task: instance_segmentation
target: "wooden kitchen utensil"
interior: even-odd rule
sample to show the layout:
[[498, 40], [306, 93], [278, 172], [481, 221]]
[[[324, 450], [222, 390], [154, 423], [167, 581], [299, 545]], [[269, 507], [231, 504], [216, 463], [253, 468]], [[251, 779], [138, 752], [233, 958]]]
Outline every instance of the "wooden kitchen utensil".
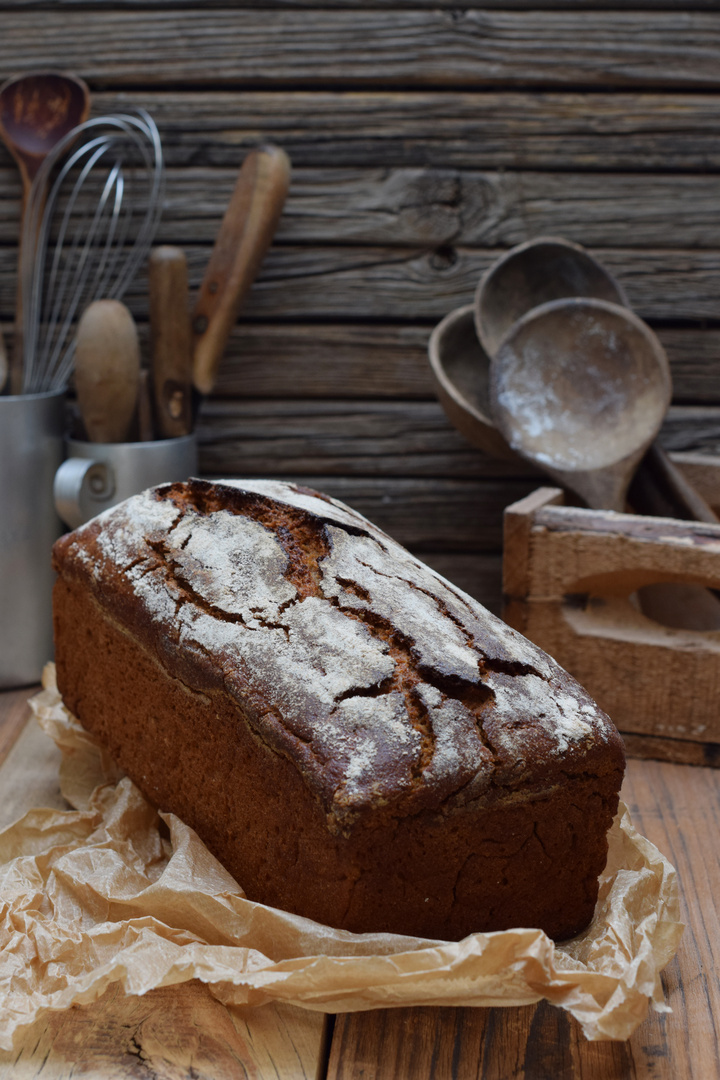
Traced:
[[241, 304], [252, 284], [262, 259], [271, 242], [288, 192], [290, 177], [290, 162], [286, 154], [278, 147], [267, 145], [251, 151], [243, 163], [212, 252], [193, 313], [192, 324], [195, 336], [193, 368], [193, 382], [198, 393], [204, 395], [212, 391], [221, 357]]
[[155, 423], [160, 437], [178, 437], [189, 433], [192, 426], [192, 403], [191, 399], [193, 354], [189, 299], [187, 259], [181, 249], [169, 245], [154, 248], [150, 254], [148, 275], [149, 287], [153, 396], [155, 407]]
[[137, 402], [140, 367], [140, 354], [137, 330], [131, 314], [124, 304], [116, 300], [99, 300], [90, 304], [83, 314], [78, 325], [75, 364], [75, 381], [79, 406], [88, 437], [91, 442], [108, 443], [124, 441], [134, 414]]
[[514, 247], [492, 265], [481, 278], [475, 294], [475, 320], [478, 337], [488, 355], [493, 357], [502, 341], [517, 320], [534, 308], [554, 300], [572, 297], [584, 297], [601, 299], [626, 307], [630, 306], [623, 288], [600, 262], [596, 260], [580, 245], [555, 237], [540, 237]]
[[[22, 180], [21, 237], [23, 232], [22, 225], [31, 185], [42, 163], [61, 139], [88, 118], [90, 107], [90, 93], [84, 81], [76, 76], [58, 71], [47, 70], [16, 76], [7, 80], [0, 88], [0, 137], [15, 158]], [[10, 393], [20, 394], [23, 388], [22, 320], [23, 304], [19, 271], [16, 301], [15, 338], [10, 367]], [[21, 254], [19, 250], [18, 268], [21, 264]]]
[[495, 457], [513, 460], [519, 460], [496, 427], [490, 413], [489, 388], [490, 361], [476, 334], [473, 305], [467, 305], [451, 312], [434, 329], [427, 344], [431, 372], [438, 397], [450, 422], [472, 445]]
[[542, 304], [520, 318], [506, 335], [493, 358], [490, 382], [490, 399], [496, 424], [512, 448], [596, 508], [624, 510], [627, 488], [645, 452], [656, 437], [671, 401], [671, 381], [667, 357], [652, 330], [629, 309], [601, 300], [575, 297]]

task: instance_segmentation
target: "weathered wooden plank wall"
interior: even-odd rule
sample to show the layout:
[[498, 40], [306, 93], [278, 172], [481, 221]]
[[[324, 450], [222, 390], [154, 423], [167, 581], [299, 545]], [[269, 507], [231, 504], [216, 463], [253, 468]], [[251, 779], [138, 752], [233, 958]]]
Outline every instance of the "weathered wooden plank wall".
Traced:
[[[720, 441], [720, 194], [720, 2], [716, 0], [554, 0], [533, 4], [518, 0], [474, 0], [458, 8], [448, 0], [338, 0], [318, 6], [307, 0], [272, 0], [264, 3], [66, 0], [55, 2], [0, 2], [0, 77], [39, 65], [72, 68], [89, 81], [97, 112], [143, 104], [161, 128], [168, 164], [167, 200], [160, 238], [187, 248], [193, 284], [198, 284], [237, 169], [249, 147], [271, 138], [288, 150], [295, 166], [292, 189], [276, 240], [230, 344], [215, 394], [201, 416], [202, 470], [208, 474], [291, 476], [345, 498], [491, 606], [498, 608], [502, 508], [538, 483], [532, 470], [494, 461], [470, 447], [451, 429], [433, 395], [426, 362], [427, 335], [438, 318], [471, 298], [480, 274], [503, 249], [537, 234], [556, 233], [589, 246], [620, 279], [637, 311], [657, 329], [672, 361], [676, 404], [663, 432], [665, 444], [679, 450]], [[7, 328], [12, 316], [20, 184], [10, 158], [0, 147], [0, 318]], [[140, 281], [128, 298], [147, 341], [145, 283]]]

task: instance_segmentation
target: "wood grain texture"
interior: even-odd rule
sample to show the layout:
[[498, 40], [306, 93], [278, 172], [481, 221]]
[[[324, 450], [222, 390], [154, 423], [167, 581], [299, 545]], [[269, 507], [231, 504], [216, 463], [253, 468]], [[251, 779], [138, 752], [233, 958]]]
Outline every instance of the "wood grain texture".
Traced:
[[49, 8], [38, 21], [32, 11], [9, 10], [4, 14], [0, 53], [0, 68], [18, 70], [32, 67], [39, 50], [46, 56], [49, 66], [77, 70], [89, 83], [149, 85], [170, 82], [186, 86], [286, 82], [297, 84], [444, 86], [530, 84], [549, 86], [717, 87], [720, 83], [720, 22], [714, 13], [658, 11], [650, 21], [642, 12], [619, 10], [608, 12], [513, 12], [460, 9], [345, 11], [326, 7], [322, 19], [310, 19], [300, 10], [216, 9], [210, 21], [203, 10], [110, 9], [73, 11]]
[[[165, 159], [170, 166], [225, 167], [237, 169], [245, 153], [263, 139], [272, 139], [289, 152], [295, 167], [358, 167], [413, 168], [542, 169], [551, 172], [610, 170], [683, 173], [716, 171], [720, 165], [720, 103], [714, 93], [548, 91], [541, 94], [528, 90], [458, 89], [449, 94], [420, 87], [410, 90], [355, 90], [351, 93], [326, 89], [267, 90], [250, 87], [228, 90], [182, 88], [182, 93], [157, 87], [108, 91], [93, 85], [94, 110], [97, 114], [141, 106], [150, 109], [161, 131]], [[46, 58], [41, 47], [32, 54], [40, 66]], [[0, 146], [0, 162], [11, 163], [8, 153]]]
[[629, 760], [623, 794], [637, 827], [674, 863], [680, 875], [683, 917], [687, 927], [677, 956], [662, 976], [672, 1014], [651, 1014], [626, 1043], [587, 1043], [576, 1021], [546, 1003], [521, 1009], [401, 1009], [342, 1015], [337, 1017], [327, 1080], [395, 1080], [399, 1075], [431, 1080], [604, 1080], [706, 1080], [720, 1074], [720, 981], [717, 970], [720, 930], [714, 898], [720, 885], [720, 868], [714, 836], [719, 820], [720, 774], [714, 770], [656, 762]]
[[102, 1080], [126, 1080], [144, 1078], [155, 1080], [274, 1080], [315, 1080], [323, 1037], [324, 1016], [284, 1005], [270, 1005], [255, 1009], [223, 1007], [204, 984], [194, 981], [150, 991], [142, 997], [128, 997], [115, 983], [94, 1003], [44, 1015], [29, 1029], [16, 1052], [0, 1052], [0, 1080], [72, 1080], [81, 1076]]
[[183, 86], [183, 96], [157, 88], [96, 93], [93, 98], [98, 112], [143, 105], [152, 111], [162, 134], [165, 157], [170, 165], [225, 166], [237, 168], [245, 151], [262, 139], [273, 139], [289, 153], [294, 166], [363, 167], [378, 163], [385, 167], [439, 167], [541, 169], [551, 172], [624, 170], [644, 173], [678, 171], [683, 173], [716, 171], [720, 165], [720, 103], [713, 93], [617, 91], [584, 93], [576, 90], [537, 92], [519, 89], [499, 91], [469, 87], [446, 93], [423, 88], [339, 91], [293, 87], [291, 93], [250, 87], [233, 90], [195, 90]]
[[[35, 806], [67, 810], [68, 806], [60, 793], [58, 775], [60, 752], [34, 721], [28, 720], [0, 767], [0, 829], [4, 828]], [[8, 725], [10, 713], [6, 705], [6, 697], [4, 693], [0, 697], [0, 730]], [[26, 719], [30, 713], [26, 709]]]
[[[198, 427], [201, 471], [214, 476], [223, 468], [231, 475], [319, 475], [540, 479], [545, 474], [523, 461], [501, 460], [471, 446], [451, 425], [437, 401], [294, 398], [249, 399], [225, 398], [205, 401]], [[672, 407], [661, 430], [660, 443], [671, 451], [707, 449], [720, 446], [720, 409], [716, 406]]]
[[[214, 392], [216, 398], [316, 398], [343, 399], [368, 398], [435, 399], [426, 350], [431, 327], [401, 324], [378, 326], [354, 322], [343, 324], [292, 325], [240, 324], [231, 337]], [[720, 400], [720, 331], [701, 328], [670, 329], [659, 327], [656, 331], [670, 361], [675, 402], [715, 403]], [[677, 431], [687, 422], [694, 430], [700, 416], [684, 414]], [[676, 430], [672, 418], [667, 431]]]
[[[499, 252], [456, 247], [429, 249], [315, 246], [311, 247], [277, 246], [270, 250], [244, 308], [243, 317], [249, 320], [307, 320], [311, 314], [315, 320], [390, 320], [422, 322], [429, 328], [452, 309], [471, 302], [480, 276], [496, 258]], [[603, 262], [625, 287], [634, 310], [651, 324], [671, 321], [716, 319], [720, 289], [720, 251], [641, 252], [625, 249], [609, 249], [603, 252]], [[126, 293], [125, 300], [137, 321], [147, 319], [147, 284], [143, 274]], [[0, 296], [10, 296], [14, 279], [14, 252], [0, 247]], [[191, 290], [197, 287], [210, 250], [200, 246], [188, 252]], [[3, 309], [0, 315], [9, 320], [9, 311]]]
[[[499, 251], [461, 247], [415, 248], [317, 245], [311, 246], [274, 246], [268, 253], [242, 312], [247, 320], [337, 321], [379, 320], [424, 323], [429, 328], [453, 308], [471, 302], [481, 274], [498, 258]], [[641, 317], [653, 324], [716, 319], [720, 292], [720, 250], [640, 251], [624, 248], [604, 249], [601, 260], [627, 290], [631, 305]], [[147, 284], [144, 274], [137, 279], [124, 298], [138, 322], [147, 318]], [[14, 278], [14, 252], [0, 247], [0, 295], [9, 296]], [[210, 248], [199, 246], [188, 251], [190, 288], [198, 286]], [[6, 320], [10, 313], [3, 309], [1, 313]]]
[[16, 741], [25, 727], [29, 713], [27, 702], [29, 696], [32, 691], [27, 689], [9, 691], [0, 691], [2, 704], [2, 720], [0, 724], [0, 767], [7, 757]]
[[[613, 10], [617, 8], [618, 0], [529, 0], [468, 0], [463, 6], [468, 9], [501, 10]], [[638, 11], [646, 10], [663, 11], [717, 11], [717, 0], [636, 0], [632, 0], [632, 9]], [[276, 9], [289, 8], [317, 10], [317, 0], [244, 0], [242, 7], [247, 8], [271, 8]], [[434, 9], [455, 8], [455, 0], [393, 0], [393, 8]], [[386, 7], [386, 0], [334, 0], [334, 7], [349, 10], [359, 8], [369, 9]], [[35, 8], [41, 10], [47, 7], [48, 0], [1, 0], [0, 11]], [[67, 9], [99, 9], [105, 0], [51, 0], [55, 5]], [[195, 6], [198, 0], [154, 0], [154, 7], [161, 8], [183, 9]], [[146, 0], [113, 0], [113, 6], [118, 9], [131, 9], [147, 6]], [[204, 6], [205, 10], [210, 11], [239, 6], [235, 0], [213, 0]]]
[[[456, 244], [506, 248], [542, 234], [558, 235], [596, 249], [615, 246], [619, 234], [632, 248], [716, 248], [720, 242], [716, 174], [703, 175], [623, 173], [549, 173], [533, 171], [484, 171], [455, 168], [367, 168], [297, 168], [274, 242], [282, 244], [344, 243], [392, 246]], [[157, 242], [183, 246], [212, 243], [236, 178], [236, 170], [176, 166], [167, 171], [164, 207]], [[17, 207], [21, 195], [16, 170], [0, 167], [0, 241], [13, 244], [17, 238]], [[76, 219], [87, 209], [87, 201], [78, 201]]]
[[[298, 399], [370, 399], [435, 400], [427, 356], [427, 345], [432, 323], [418, 325], [399, 323], [376, 325], [356, 322], [303, 324], [302, 323], [240, 322], [231, 334], [212, 399], [282, 399], [288, 402]], [[719, 441], [714, 413], [695, 411], [694, 402], [704, 410], [720, 401], [720, 330], [698, 326], [678, 329], [659, 327], [655, 331], [669, 356], [675, 402], [688, 404], [688, 412], [673, 409], [666, 423], [664, 439], [674, 448], [709, 445]], [[151, 353], [147, 323], [138, 325], [143, 355], [149, 357]], [[1, 323], [2, 331], [10, 337], [11, 327]]]

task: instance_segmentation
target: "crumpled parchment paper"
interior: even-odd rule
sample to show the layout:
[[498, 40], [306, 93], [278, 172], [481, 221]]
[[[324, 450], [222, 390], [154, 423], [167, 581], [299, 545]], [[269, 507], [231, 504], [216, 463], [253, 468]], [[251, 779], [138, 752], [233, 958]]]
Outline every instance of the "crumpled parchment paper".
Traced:
[[61, 789], [73, 810], [34, 809], [0, 834], [0, 1048], [9, 1051], [44, 1010], [59, 1010], [98, 999], [110, 983], [119, 981], [129, 995], [193, 979], [201, 979], [222, 1002], [253, 1005], [277, 999], [310, 1009], [335, 1012], [418, 1004], [469, 1006], [527, 1005], [544, 997], [576, 1016], [589, 1040], [626, 1039], [647, 1015], [648, 1005], [666, 1012], [658, 973], [674, 955], [681, 933], [676, 872], [656, 848], [635, 831], [623, 806], [611, 830], [609, 859], [593, 921], [583, 935], [557, 946], [542, 932], [531, 927], [471, 936], [457, 943], [381, 934], [353, 935], [250, 901], [193, 832], [172, 814], [158, 814], [63, 706], [49, 664], [41, 692], [31, 702], [37, 720], [62, 749]]

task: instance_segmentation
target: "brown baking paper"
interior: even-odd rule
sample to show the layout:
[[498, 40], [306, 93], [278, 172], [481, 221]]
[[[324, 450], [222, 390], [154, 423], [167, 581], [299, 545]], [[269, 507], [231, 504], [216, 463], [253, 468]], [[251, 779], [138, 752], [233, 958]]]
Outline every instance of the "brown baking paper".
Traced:
[[646, 1015], [649, 1003], [666, 1012], [658, 973], [674, 955], [681, 933], [676, 872], [656, 848], [635, 831], [624, 807], [611, 829], [609, 858], [593, 923], [581, 936], [557, 946], [541, 931], [529, 928], [474, 935], [456, 943], [385, 934], [353, 935], [251, 901], [188, 827], [172, 814], [158, 814], [61, 704], [51, 666], [47, 667], [43, 691], [31, 701], [36, 718], [62, 749], [61, 789], [73, 810], [34, 809], [0, 834], [0, 1048], [9, 1050], [41, 1012], [94, 1001], [115, 981], [131, 994], [199, 978], [224, 1003], [260, 1005], [276, 999], [314, 1010], [337, 1012], [423, 1004], [465, 1006], [527, 1005], [544, 997], [577, 1017], [588, 1040], [626, 1039]]

